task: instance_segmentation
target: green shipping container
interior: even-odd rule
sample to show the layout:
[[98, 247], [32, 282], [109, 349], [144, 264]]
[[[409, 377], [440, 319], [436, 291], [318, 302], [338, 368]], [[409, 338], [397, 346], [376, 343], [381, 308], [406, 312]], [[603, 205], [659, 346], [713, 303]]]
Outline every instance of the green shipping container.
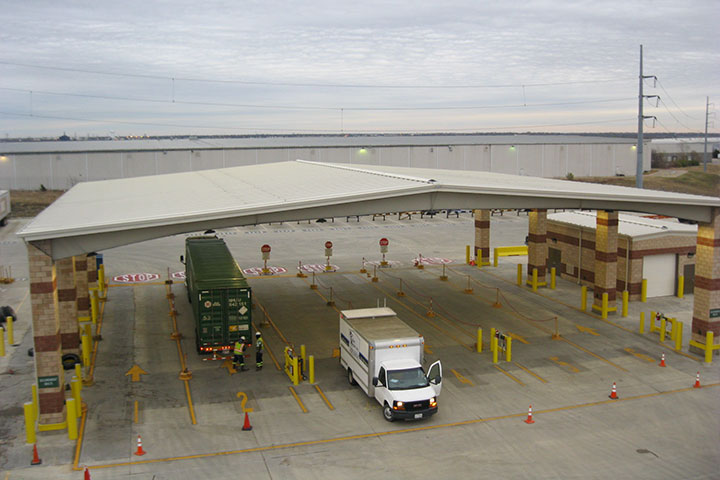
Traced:
[[186, 238], [186, 282], [188, 298], [192, 305], [196, 331], [196, 346], [199, 353], [209, 353], [216, 350], [231, 350], [236, 342], [241, 336], [245, 336], [247, 342], [251, 342], [251, 289], [223, 240], [213, 236], [203, 236]]

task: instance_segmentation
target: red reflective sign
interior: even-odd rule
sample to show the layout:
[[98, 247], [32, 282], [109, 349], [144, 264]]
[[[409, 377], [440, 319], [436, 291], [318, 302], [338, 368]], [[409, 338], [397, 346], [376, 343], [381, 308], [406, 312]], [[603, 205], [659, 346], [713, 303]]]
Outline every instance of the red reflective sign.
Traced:
[[389, 240], [386, 238], [381, 238], [379, 242], [379, 245], [382, 246], [388, 246], [389, 244]]
[[326, 241], [325, 244], [325, 248], [329, 249], [333, 247], [333, 243], [330, 241]]
[[271, 248], [270, 245], [264, 244], [266, 245], [262, 245], [261, 250], [262, 253], [267, 253], [271, 252]]

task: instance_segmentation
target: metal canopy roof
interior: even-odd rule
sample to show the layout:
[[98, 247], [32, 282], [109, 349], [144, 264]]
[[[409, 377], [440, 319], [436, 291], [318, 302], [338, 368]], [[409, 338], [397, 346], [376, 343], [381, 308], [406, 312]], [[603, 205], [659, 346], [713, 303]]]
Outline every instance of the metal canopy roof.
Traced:
[[423, 169], [382, 166], [351, 166], [298, 160], [277, 163], [143, 177], [79, 183], [58, 199], [18, 233], [26, 242], [51, 241], [52, 257], [58, 259], [166, 236], [208, 229], [264, 223], [379, 213], [439, 209], [536, 208], [607, 209], [648, 212], [706, 222], [711, 221], [711, 207], [720, 207], [720, 199], [716, 198], [614, 186], [484, 172]]
[[[698, 229], [696, 225], [685, 224], [675, 221], [641, 217], [636, 215], [619, 213], [618, 221], [618, 235], [630, 237], [637, 240], [670, 235], [678, 235], [696, 237]], [[549, 221], [557, 222], [576, 227], [580, 227], [596, 230], [596, 211], [565, 211], [546, 215]]]

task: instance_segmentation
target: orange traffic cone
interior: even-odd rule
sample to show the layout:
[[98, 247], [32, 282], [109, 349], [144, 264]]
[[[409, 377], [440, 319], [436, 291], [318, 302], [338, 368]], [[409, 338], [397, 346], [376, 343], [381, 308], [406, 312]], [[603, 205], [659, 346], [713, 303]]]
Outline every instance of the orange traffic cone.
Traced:
[[661, 367], [666, 367], [665, 360], [665, 356], [663, 352], [661, 359], [661, 361], [659, 365]]
[[529, 407], [528, 416], [526, 420], [525, 419], [525, 423], [530, 424], [531, 424], [535, 423], [532, 416], [532, 406], [530, 405]]
[[476, 264], [475, 260], [471, 260], [469, 264], [471, 266], [476, 266]]
[[248, 431], [252, 430], [252, 426], [250, 424], [249, 417], [247, 412], [245, 412], [244, 424], [242, 428], [243, 431]]
[[700, 374], [698, 370], [696, 377], [696, 381], [694, 385], [694, 388], [701, 388], [700, 379]]
[[133, 454], [140, 456], [145, 455], [147, 452], [143, 450], [142, 446], [142, 442], [141, 437], [142, 436], [138, 435], [137, 440], [137, 451]]
[[37, 446], [35, 443], [33, 446], [33, 458], [31, 462], [31, 465], [38, 465], [42, 463], [42, 460], [39, 458], [38, 453]]
[[87, 467], [86, 467], [84, 471], [84, 480], [91, 480], [90, 472], [89, 471]]
[[619, 398], [617, 394], [616, 385], [616, 384], [614, 381], [612, 388], [611, 394], [609, 396], [610, 399], [617, 399]]

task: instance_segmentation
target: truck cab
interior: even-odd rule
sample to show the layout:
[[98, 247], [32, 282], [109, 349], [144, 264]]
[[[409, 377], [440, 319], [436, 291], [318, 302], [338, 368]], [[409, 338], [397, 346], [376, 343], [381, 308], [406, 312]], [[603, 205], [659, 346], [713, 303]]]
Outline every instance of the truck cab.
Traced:
[[374, 395], [376, 399], [383, 407], [383, 415], [386, 420], [391, 421], [398, 419], [419, 419], [429, 417], [437, 412], [437, 396], [441, 393], [442, 383], [442, 369], [441, 362], [437, 361], [431, 365], [427, 374], [417, 362], [407, 359], [393, 360], [380, 363], [377, 376], [373, 377]]

